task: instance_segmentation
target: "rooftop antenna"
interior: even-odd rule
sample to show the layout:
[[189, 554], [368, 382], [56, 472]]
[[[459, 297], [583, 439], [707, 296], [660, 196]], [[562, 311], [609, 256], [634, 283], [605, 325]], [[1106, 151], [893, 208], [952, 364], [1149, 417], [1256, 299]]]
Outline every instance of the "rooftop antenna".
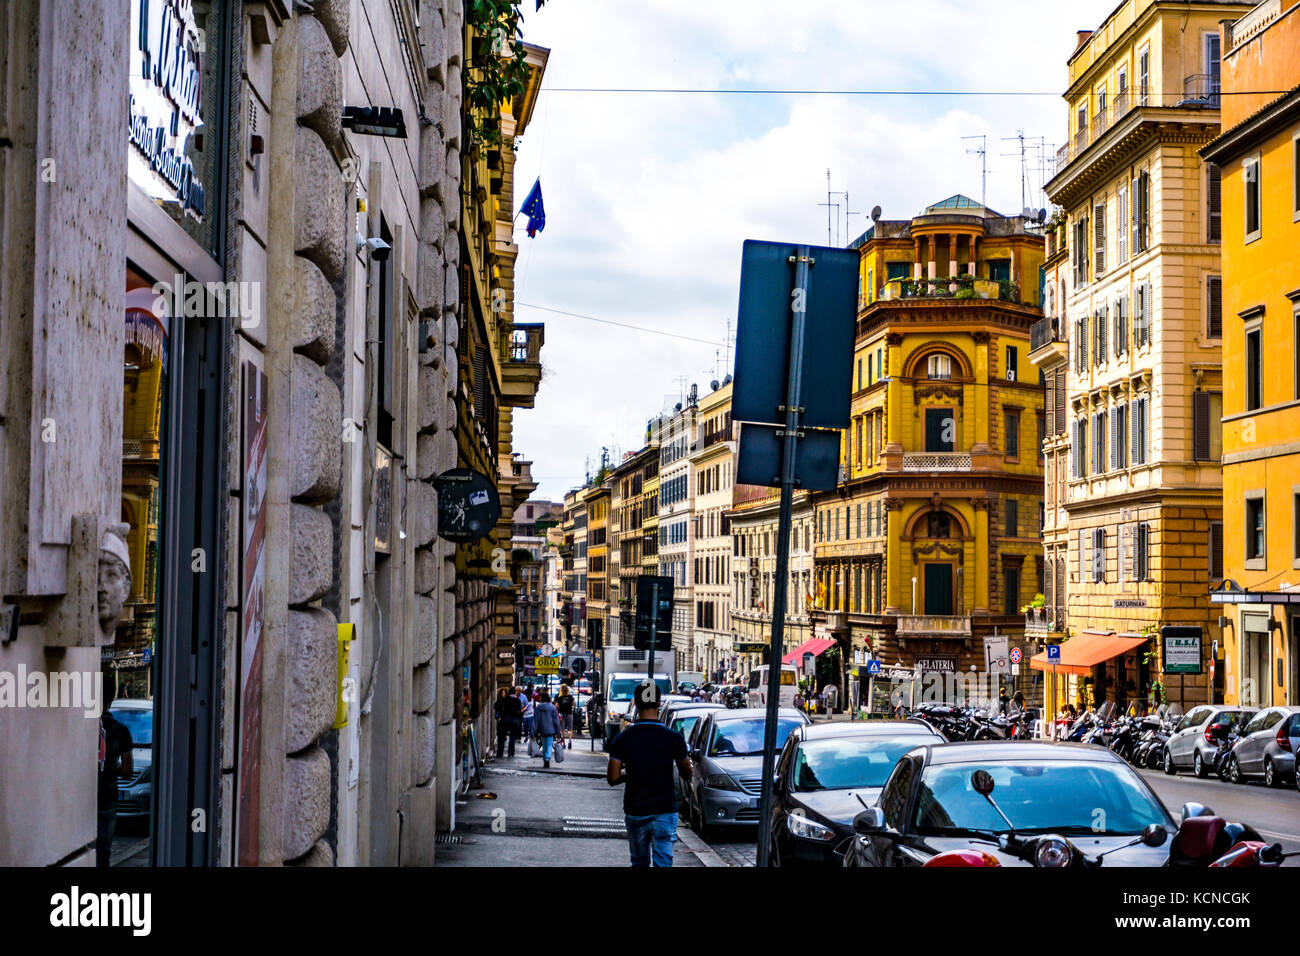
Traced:
[[846, 242], [851, 232], [849, 218], [853, 216], [859, 216], [863, 214], [859, 211], [849, 211], [850, 202], [849, 197], [849, 193], [847, 190], [843, 192], [845, 203], [844, 220], [845, 218], [845, 238]]
[[[1019, 154], [1021, 174], [1021, 201], [1022, 209], [1028, 208], [1026, 193], [1027, 181], [1026, 148], [1024, 130], [1018, 130], [1016, 136], [1002, 138], [1003, 141], [1019, 141]], [[1005, 157], [1017, 156], [1017, 153], [1000, 154]]]
[[962, 137], [965, 140], [969, 140], [978, 139], [982, 142], [979, 148], [966, 148], [966, 154], [978, 154], [981, 158], [982, 172], [981, 205], [987, 209], [986, 198], [987, 164], [986, 141], [986, 134], [978, 134]]
[[832, 245], [832, 206], [836, 211], [835, 220], [838, 224], [838, 216], [839, 204], [831, 202], [832, 192], [830, 187], [831, 179], [831, 172], [828, 167], [826, 171], [827, 185], [827, 202], [818, 205], [823, 205], [827, 207], [827, 227], [828, 245]]

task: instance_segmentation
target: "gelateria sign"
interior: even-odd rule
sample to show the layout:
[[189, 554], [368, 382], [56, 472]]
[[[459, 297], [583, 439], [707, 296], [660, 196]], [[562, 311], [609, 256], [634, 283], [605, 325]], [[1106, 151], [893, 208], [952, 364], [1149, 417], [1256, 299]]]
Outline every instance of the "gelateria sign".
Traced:
[[129, 94], [129, 178], [159, 202], [178, 205], [183, 212], [202, 221], [205, 213], [205, 189], [187, 153], [194, 145], [196, 133], [203, 124], [200, 114], [202, 99], [200, 58], [205, 38], [195, 22], [193, 0], [135, 0], [132, 4], [132, 37]]

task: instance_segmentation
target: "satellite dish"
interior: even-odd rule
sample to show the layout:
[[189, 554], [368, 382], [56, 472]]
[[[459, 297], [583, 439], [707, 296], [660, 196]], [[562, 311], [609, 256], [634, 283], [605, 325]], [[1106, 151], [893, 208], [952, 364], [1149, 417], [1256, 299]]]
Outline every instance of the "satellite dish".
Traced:
[[1022, 211], [1022, 216], [1026, 219], [1031, 221], [1034, 217], [1034, 211], [1028, 207], [1024, 207]]
[[721, 386], [717, 379], [713, 379], [710, 384], [710, 388], [715, 391]]
[[1041, 223], [1045, 221], [1047, 217], [1047, 213], [1045, 208], [1039, 208], [1037, 215], [1037, 221]]
[[871, 213], [871, 217], [874, 222], [879, 221], [882, 214], [881, 206], [877, 205], [873, 207]]

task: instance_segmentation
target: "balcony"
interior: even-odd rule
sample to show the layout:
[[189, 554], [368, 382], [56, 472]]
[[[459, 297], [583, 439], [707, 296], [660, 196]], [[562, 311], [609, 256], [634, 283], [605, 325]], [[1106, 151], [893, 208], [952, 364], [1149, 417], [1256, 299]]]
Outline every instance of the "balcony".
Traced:
[[957, 472], [970, 471], [972, 466], [971, 452], [915, 452], [903, 454], [902, 471], [907, 472]]
[[1194, 74], [1185, 78], [1184, 85], [1184, 99], [1178, 106], [1200, 106], [1204, 108], [1217, 109], [1220, 104], [1220, 79], [1217, 75], [1205, 74]]
[[955, 277], [928, 279], [897, 278], [888, 280], [882, 287], [880, 300], [887, 301], [916, 298], [928, 299], [932, 298], [994, 300], [1020, 303], [1020, 289], [1018, 283], [1012, 281], [978, 278], [968, 274], [963, 274]]
[[971, 619], [966, 616], [944, 615], [897, 615], [896, 636], [900, 639], [918, 638], [937, 639], [961, 639], [969, 641], [971, 637]]
[[1051, 343], [1063, 342], [1067, 341], [1065, 334], [1060, 327], [1060, 319], [1053, 317], [1046, 317], [1031, 326], [1031, 352]]
[[502, 403], [511, 407], [532, 408], [542, 373], [540, 353], [544, 340], [544, 325], [540, 323], [528, 324], [516, 324], [511, 325], [502, 364]]
[[1025, 636], [1042, 636], [1055, 633], [1061, 633], [1065, 632], [1066, 612], [1065, 606], [1048, 606], [1039, 608], [1029, 607], [1025, 613]]

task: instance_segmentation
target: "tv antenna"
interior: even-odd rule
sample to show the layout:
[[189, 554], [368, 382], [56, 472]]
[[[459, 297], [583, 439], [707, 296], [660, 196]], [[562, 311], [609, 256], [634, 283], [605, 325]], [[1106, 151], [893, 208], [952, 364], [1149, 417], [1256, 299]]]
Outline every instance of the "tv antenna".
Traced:
[[828, 245], [832, 245], [832, 208], [836, 209], [834, 222], [838, 228], [838, 212], [840, 208], [839, 204], [832, 202], [831, 179], [831, 172], [828, 167], [826, 171], [827, 187], [827, 202], [819, 204], [827, 207], [827, 239]]
[[1023, 130], [1018, 130], [1016, 136], [1001, 138], [1005, 142], [1019, 142], [1018, 155], [1017, 152], [1000, 154], [1004, 157], [1010, 157], [1019, 156], [1020, 164], [1021, 202], [1022, 209], [1027, 209], [1027, 174], [1025, 134]]
[[982, 142], [979, 148], [966, 148], [966, 154], [978, 154], [981, 158], [982, 173], [981, 200], [981, 206], [987, 208], [986, 199], [987, 163], [986, 140], [986, 134], [978, 134], [962, 137], [964, 141], [978, 139]]

